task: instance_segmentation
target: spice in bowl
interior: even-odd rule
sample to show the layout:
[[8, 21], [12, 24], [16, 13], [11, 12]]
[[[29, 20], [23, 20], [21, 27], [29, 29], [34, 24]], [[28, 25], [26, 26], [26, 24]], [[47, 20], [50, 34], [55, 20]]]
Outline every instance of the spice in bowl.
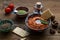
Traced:
[[8, 26], [12, 25], [9, 23], [4, 23], [6, 24], [1, 25], [0, 29], [4, 29], [8, 28]]

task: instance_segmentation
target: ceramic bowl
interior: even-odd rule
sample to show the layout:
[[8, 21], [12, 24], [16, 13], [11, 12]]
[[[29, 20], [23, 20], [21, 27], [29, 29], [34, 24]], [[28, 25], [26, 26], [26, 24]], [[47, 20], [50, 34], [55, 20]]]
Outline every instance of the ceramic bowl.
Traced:
[[29, 17], [34, 15], [38, 15], [40, 14], [36, 14], [32, 13], [27, 16], [25, 21], [26, 27], [30, 29], [30, 30], [37, 31], [43, 31], [48, 28], [49, 27], [47, 27], [42, 30], [41, 29], [37, 30], [36, 30], [32, 28], [28, 25], [28, 21]]
[[[13, 22], [12, 20], [1, 20], [0, 23], [0, 32], [10, 32], [8, 31], [12, 30], [13, 26], [12, 28]], [[6, 24], [4, 23], [9, 23], [11, 25], [6, 28], [2, 29], [1, 25]]]
[[29, 9], [26, 7], [17, 7], [16, 9], [17, 11], [22, 10], [26, 11], [26, 13], [24, 14], [19, 14], [18, 12], [16, 13], [17, 17], [26, 17], [28, 14]]

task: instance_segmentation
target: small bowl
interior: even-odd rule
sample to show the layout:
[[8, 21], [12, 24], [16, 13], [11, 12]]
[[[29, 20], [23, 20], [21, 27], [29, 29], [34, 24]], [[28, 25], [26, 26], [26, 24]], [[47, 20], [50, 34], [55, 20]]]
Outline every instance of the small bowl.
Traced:
[[[8, 32], [12, 30], [12, 26], [13, 24], [12, 20], [1, 20], [0, 23], [0, 32]], [[8, 28], [2, 29], [1, 25], [6, 24], [4, 23], [9, 23], [11, 25], [7, 27]]]
[[33, 16], [34, 15], [39, 15], [41, 14], [37, 14], [31, 13], [33, 14], [29, 14], [26, 19], [25, 22], [26, 25], [30, 30], [37, 31], [41, 32], [48, 28], [49, 27], [44, 28], [43, 30], [39, 29], [35, 30], [37, 29], [32, 28], [28, 25], [28, 21], [29, 17]]
[[26, 13], [21, 15], [18, 13], [16, 13], [17, 17], [26, 17], [28, 14], [29, 9], [26, 7], [17, 7], [16, 9], [17, 11], [22, 10], [26, 11]]

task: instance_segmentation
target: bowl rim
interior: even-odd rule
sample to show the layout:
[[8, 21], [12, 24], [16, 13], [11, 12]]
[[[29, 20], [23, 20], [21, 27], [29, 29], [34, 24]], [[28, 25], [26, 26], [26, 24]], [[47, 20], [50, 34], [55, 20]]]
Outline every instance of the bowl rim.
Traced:
[[[32, 28], [28, 25], [28, 18], [32, 15], [34, 15], [34, 13], [29, 14], [26, 18], [25, 21], [26, 26], [31, 29], [34, 30], [38, 31], [39, 30], [41, 31], [41, 29], [36, 29]], [[47, 27], [42, 30], [44, 30], [48, 28], [50, 26], [47, 26]], [[38, 14], [37, 13], [37, 15], [38, 15]]]
[[15, 8], [17, 11], [17, 8], [22, 7], [27, 8], [29, 12], [29, 8], [25, 6], [19, 6]]

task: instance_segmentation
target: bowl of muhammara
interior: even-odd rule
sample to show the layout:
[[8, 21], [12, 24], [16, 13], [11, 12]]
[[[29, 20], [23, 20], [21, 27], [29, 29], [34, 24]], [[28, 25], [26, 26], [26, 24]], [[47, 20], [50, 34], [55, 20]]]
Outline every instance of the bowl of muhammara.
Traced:
[[32, 14], [28, 15], [25, 21], [27, 27], [32, 30], [39, 31], [40, 31], [44, 30], [48, 28], [48, 21], [43, 19], [40, 14]]

